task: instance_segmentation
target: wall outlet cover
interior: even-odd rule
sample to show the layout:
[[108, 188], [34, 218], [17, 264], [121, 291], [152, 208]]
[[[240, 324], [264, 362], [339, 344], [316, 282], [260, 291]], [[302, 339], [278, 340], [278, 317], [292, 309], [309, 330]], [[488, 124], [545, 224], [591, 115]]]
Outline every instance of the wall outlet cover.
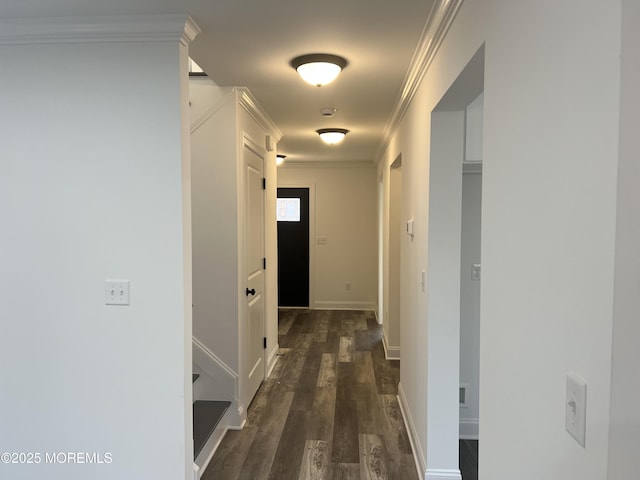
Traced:
[[130, 284], [129, 280], [105, 280], [105, 305], [130, 305]]
[[568, 433], [572, 435], [581, 446], [585, 447], [586, 425], [586, 401], [587, 385], [585, 381], [575, 374], [569, 372], [566, 379], [565, 419], [565, 427]]

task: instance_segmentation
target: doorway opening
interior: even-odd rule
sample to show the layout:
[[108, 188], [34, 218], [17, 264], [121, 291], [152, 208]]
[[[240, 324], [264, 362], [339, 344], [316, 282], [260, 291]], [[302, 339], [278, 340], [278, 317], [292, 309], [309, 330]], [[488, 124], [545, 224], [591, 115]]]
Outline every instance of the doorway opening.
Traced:
[[278, 306], [306, 308], [310, 307], [309, 296], [310, 240], [309, 201], [309, 188], [301, 188], [279, 187], [277, 191], [278, 269]]
[[400, 322], [401, 290], [400, 286], [401, 262], [402, 211], [402, 158], [400, 156], [391, 164], [389, 172], [389, 185], [388, 252], [385, 277], [387, 281], [385, 308], [385, 316], [383, 342], [385, 353], [387, 359], [400, 359]]
[[480, 317], [479, 299], [480, 291], [480, 209], [482, 176], [470, 172], [481, 173], [482, 150], [482, 93], [484, 89], [484, 47], [480, 47], [431, 113], [431, 145], [429, 175], [428, 273], [427, 310], [429, 339], [428, 358], [428, 386], [430, 408], [428, 412], [428, 438], [440, 441], [432, 456], [451, 466], [458, 464], [465, 480], [477, 478], [479, 407], [479, 351]]

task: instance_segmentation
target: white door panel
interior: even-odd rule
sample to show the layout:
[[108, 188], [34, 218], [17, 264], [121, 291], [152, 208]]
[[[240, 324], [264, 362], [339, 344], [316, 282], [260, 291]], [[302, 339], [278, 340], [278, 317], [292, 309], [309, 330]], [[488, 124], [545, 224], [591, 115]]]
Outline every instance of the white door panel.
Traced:
[[264, 156], [266, 152], [245, 136], [243, 143], [243, 160], [245, 180], [245, 209], [244, 213], [245, 221], [244, 239], [245, 251], [246, 309], [244, 335], [245, 356], [247, 377], [247, 405], [251, 401], [264, 378], [265, 372], [265, 351], [263, 346], [265, 309], [264, 294], [264, 271], [263, 267], [264, 251], [264, 193], [263, 184]]

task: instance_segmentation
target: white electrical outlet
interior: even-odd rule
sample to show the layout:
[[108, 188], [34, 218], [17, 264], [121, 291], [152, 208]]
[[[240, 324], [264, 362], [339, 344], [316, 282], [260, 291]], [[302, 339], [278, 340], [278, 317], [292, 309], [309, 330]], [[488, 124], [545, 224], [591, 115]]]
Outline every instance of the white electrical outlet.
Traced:
[[105, 305], [130, 305], [130, 284], [129, 280], [105, 280]]
[[581, 446], [585, 447], [586, 421], [586, 393], [587, 387], [586, 382], [573, 373], [568, 373], [566, 381], [565, 420], [565, 428], [576, 440]]

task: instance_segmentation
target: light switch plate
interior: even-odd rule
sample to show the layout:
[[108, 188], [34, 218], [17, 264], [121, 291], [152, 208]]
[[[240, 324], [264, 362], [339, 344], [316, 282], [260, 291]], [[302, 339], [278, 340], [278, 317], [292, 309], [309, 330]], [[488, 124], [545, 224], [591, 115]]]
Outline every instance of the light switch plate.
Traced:
[[105, 280], [105, 305], [130, 305], [130, 284], [129, 280]]
[[586, 421], [586, 398], [587, 386], [585, 381], [573, 373], [568, 373], [566, 381], [565, 420], [565, 428], [576, 440], [581, 446], [585, 447]]
[[411, 219], [407, 221], [406, 226], [406, 232], [409, 236], [413, 237], [414, 233], [414, 221], [415, 220]]

